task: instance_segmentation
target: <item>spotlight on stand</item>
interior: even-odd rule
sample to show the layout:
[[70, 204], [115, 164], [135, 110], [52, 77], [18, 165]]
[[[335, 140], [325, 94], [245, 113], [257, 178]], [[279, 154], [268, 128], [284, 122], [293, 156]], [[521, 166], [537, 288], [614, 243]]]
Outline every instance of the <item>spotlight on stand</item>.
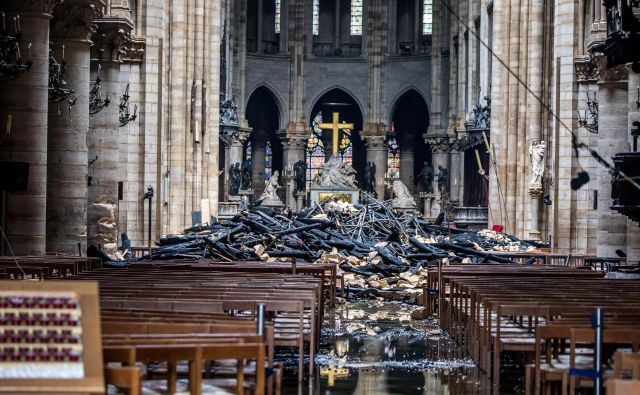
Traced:
[[552, 205], [552, 201], [549, 194], [547, 194], [549, 193], [545, 194], [543, 198], [543, 202], [546, 206], [550, 206]]
[[581, 188], [590, 181], [590, 177], [588, 173], [584, 171], [578, 173], [577, 176], [572, 179], [570, 183], [572, 190], [578, 190]]

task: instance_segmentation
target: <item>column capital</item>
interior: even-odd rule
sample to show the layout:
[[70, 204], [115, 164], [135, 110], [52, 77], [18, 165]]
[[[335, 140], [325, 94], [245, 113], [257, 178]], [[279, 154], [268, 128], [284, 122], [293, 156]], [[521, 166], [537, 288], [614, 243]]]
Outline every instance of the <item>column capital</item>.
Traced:
[[287, 149], [301, 150], [306, 149], [308, 142], [309, 137], [309, 133], [304, 134], [296, 132], [295, 133], [289, 132], [286, 130], [281, 130], [277, 132], [278, 138], [283, 142], [283, 148]]
[[587, 55], [580, 55], [575, 57], [574, 58], [574, 65], [576, 73], [576, 77], [578, 82], [596, 82], [599, 76], [597, 64], [591, 56]]
[[240, 128], [236, 126], [222, 125], [221, 124], [220, 137], [225, 144], [230, 147], [233, 146], [238, 146], [243, 147], [248, 140], [249, 139], [251, 130]]
[[423, 137], [425, 142], [430, 148], [432, 153], [447, 153], [457, 149], [457, 141], [455, 137], [447, 135], [436, 135], [424, 134]]
[[146, 49], [146, 38], [144, 37], [135, 36], [131, 38], [129, 45], [124, 48], [125, 52], [122, 58], [122, 62], [133, 63], [142, 63]]
[[51, 37], [54, 39], [72, 39], [89, 40], [91, 36], [95, 31], [94, 19], [102, 18], [105, 5], [104, 0], [83, 0], [74, 2], [67, 1], [57, 5], [54, 10], [50, 27], [51, 31]]
[[52, 14], [53, 10], [56, 5], [62, 4], [62, 0], [10, 0], [2, 6], [4, 12], [29, 13], [37, 13]]
[[131, 33], [133, 26], [130, 20], [123, 18], [110, 16], [106, 16], [95, 21], [98, 30], [94, 33], [92, 41], [96, 44], [92, 47], [92, 60], [103, 61], [110, 61], [120, 63], [123, 61], [132, 43], [132, 38]]
[[386, 136], [375, 135], [373, 136], [362, 136], [363, 139], [367, 150], [384, 150], [386, 147]]
[[628, 68], [624, 65], [620, 65], [613, 67], [608, 67], [608, 61], [607, 56], [601, 55], [595, 58], [596, 63], [598, 67], [599, 79], [599, 83], [616, 82], [622, 82], [628, 80]]

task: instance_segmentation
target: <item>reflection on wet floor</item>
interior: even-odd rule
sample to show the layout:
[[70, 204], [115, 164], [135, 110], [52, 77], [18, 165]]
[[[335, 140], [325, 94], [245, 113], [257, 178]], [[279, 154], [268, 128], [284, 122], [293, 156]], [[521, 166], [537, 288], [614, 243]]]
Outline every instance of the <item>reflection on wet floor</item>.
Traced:
[[480, 373], [471, 360], [462, 356], [460, 351], [446, 335], [440, 332], [436, 320], [410, 320], [410, 313], [417, 307], [391, 302], [360, 302], [344, 304], [336, 309], [335, 316], [328, 319], [322, 334], [322, 342], [327, 345], [318, 354], [315, 377], [299, 386], [295, 382], [295, 374], [286, 374], [284, 394], [306, 393], [317, 394], [490, 394], [490, 384], [485, 375]]

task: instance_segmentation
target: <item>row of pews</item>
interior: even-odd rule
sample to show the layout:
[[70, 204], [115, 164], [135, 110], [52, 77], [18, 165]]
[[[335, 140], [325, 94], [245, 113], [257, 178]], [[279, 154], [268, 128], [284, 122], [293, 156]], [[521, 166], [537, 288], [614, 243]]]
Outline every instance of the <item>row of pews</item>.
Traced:
[[499, 265], [453, 265], [430, 271], [425, 290], [425, 304], [432, 312], [437, 305], [442, 327], [463, 347], [483, 371], [491, 375], [494, 388], [499, 389], [504, 353], [509, 352], [524, 356], [526, 393], [540, 393], [543, 387], [548, 391], [555, 386], [562, 394], [575, 393], [577, 388], [594, 383], [588, 372], [593, 368], [594, 333], [590, 316], [597, 307], [603, 308], [604, 316], [604, 344], [609, 352], [605, 360], [613, 358], [613, 350], [624, 347], [637, 352], [640, 344], [640, 280], [608, 280], [598, 271], [560, 266], [529, 265], [525, 266]]
[[19, 270], [14, 258], [1, 258], [0, 262], [14, 262], [0, 268], [10, 269], [0, 273], [6, 279], [21, 279], [29, 277], [45, 281], [39, 284], [68, 284], [70, 290], [76, 285], [97, 284], [99, 289], [99, 313], [101, 334], [98, 342], [88, 339], [90, 345], [101, 344], [106, 381], [112, 393], [115, 387], [133, 395], [148, 392], [174, 393], [187, 391], [192, 394], [209, 393], [281, 393], [283, 363], [277, 361], [276, 350], [285, 347], [291, 349], [301, 383], [305, 374], [305, 358], [308, 362], [308, 372], [313, 371], [325, 306], [335, 304], [336, 265], [240, 263], [225, 263], [181, 260], [133, 264], [123, 268], [105, 268], [92, 259], [63, 256], [18, 257]]

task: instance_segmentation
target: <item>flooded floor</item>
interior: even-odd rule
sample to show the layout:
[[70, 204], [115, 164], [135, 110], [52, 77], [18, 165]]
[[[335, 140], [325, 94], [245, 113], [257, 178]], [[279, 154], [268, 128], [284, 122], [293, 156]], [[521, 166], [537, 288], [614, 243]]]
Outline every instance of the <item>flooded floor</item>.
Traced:
[[[410, 312], [416, 308], [398, 302], [365, 302], [347, 303], [337, 308], [334, 319], [329, 318], [322, 335], [323, 346], [316, 359], [317, 365], [313, 379], [299, 385], [295, 382], [296, 374], [287, 369], [283, 394], [309, 393], [315, 394], [490, 394], [490, 384], [485, 375], [479, 372], [472, 360], [463, 357], [460, 351], [446, 335], [441, 332], [435, 320], [410, 320]], [[518, 393], [507, 389], [499, 393]]]

